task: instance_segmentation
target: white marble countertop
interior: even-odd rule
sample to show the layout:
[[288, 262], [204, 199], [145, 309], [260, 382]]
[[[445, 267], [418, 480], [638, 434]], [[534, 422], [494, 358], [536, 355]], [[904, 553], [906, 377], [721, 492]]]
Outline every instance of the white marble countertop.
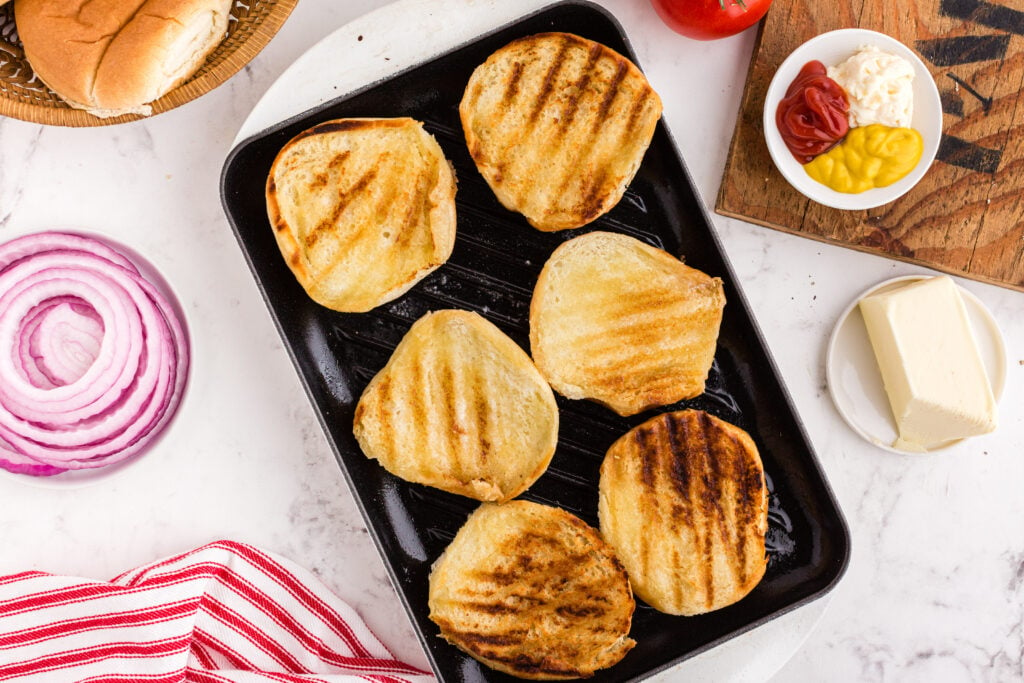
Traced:
[[[161, 268], [188, 312], [196, 358], [188, 399], [158, 452], [109, 478], [81, 488], [39, 488], [14, 477], [0, 477], [0, 574], [33, 569], [105, 579], [140, 564], [223, 537], [249, 542], [289, 557], [312, 570], [355, 607], [396, 655], [424, 666], [426, 661], [223, 214], [218, 193], [220, 169], [245, 119], [279, 76], [317, 42], [355, 20], [367, 41], [324, 66], [342, 83], [392, 69], [411, 53], [402, 27], [416, 11], [417, 34], [430, 41], [483, 14], [496, 21], [537, 4], [494, 0], [403, 0], [402, 23], [384, 2], [303, 0], [275, 39], [250, 65], [215, 92], [151, 120], [111, 127], [67, 130], [0, 118], [0, 240], [45, 228], [74, 228], [102, 233], [132, 246]], [[830, 595], [658, 676], [658, 680], [998, 681], [1024, 679], [1024, 462], [1024, 293], [958, 279], [992, 311], [1004, 332], [1009, 369], [998, 431], [929, 456], [899, 456], [866, 444], [842, 421], [827, 393], [824, 362], [827, 339], [840, 313], [862, 290], [889, 277], [930, 271], [713, 215], [716, 229], [851, 528], [853, 547], [848, 572]], [[711, 43], [692, 42], [666, 29], [645, 0], [598, 0], [618, 18], [665, 105], [665, 117], [704, 201], [711, 207], [717, 193], [754, 40], [754, 31]]]

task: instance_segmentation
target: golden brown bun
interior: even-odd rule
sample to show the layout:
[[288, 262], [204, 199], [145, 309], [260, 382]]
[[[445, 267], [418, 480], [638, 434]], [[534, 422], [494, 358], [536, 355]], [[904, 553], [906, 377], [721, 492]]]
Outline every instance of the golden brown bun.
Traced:
[[687, 266], [669, 254], [628, 236], [607, 232], [592, 232], [565, 242], [555, 250], [543, 268], [534, 291], [530, 309], [530, 337], [533, 359], [554, 390], [571, 399], [589, 398], [603, 404], [622, 415], [632, 415], [650, 407], [664, 405], [701, 394], [713, 359], [725, 300], [721, 280]]
[[268, 176], [266, 192], [268, 215], [285, 261], [313, 300], [339, 312], [364, 312], [400, 296], [447, 260], [453, 249], [456, 231], [455, 178], [438, 142], [415, 120], [408, 118], [342, 119], [322, 123], [296, 136], [279, 151]]
[[496, 327], [476, 313], [456, 310], [444, 310], [427, 314], [412, 325], [385, 366], [369, 383], [355, 409], [354, 433], [364, 453], [400, 478], [480, 500], [501, 501], [511, 499], [529, 487], [547, 468], [555, 450], [558, 432], [558, 411], [552, 391], [523, 350]]
[[41, 80], [72, 107], [86, 110], [101, 118], [131, 113], [147, 115], [152, 111], [148, 105], [191, 77], [225, 36], [233, 0], [19, 0], [15, 5], [16, 24], [28, 61]]
[[673, 615], [695, 615], [725, 607], [746, 596], [762, 578], [766, 568], [767, 494], [762, 464], [755, 444], [744, 430], [699, 410], [685, 410], [656, 416], [627, 433], [611, 446], [602, 465], [599, 486], [599, 515], [601, 532], [625, 565], [635, 594], [656, 609]]
[[429, 586], [430, 617], [440, 628], [443, 638], [489, 667], [521, 678], [547, 680], [588, 677], [597, 670], [614, 665], [636, 644], [628, 635], [635, 605], [624, 569], [595, 529], [563, 509], [518, 500], [502, 504], [485, 504], [472, 514], [431, 570]]
[[662, 110], [661, 101], [639, 69], [631, 61], [604, 45], [567, 33], [545, 33], [518, 39], [494, 53], [472, 73], [459, 109], [468, 148], [480, 172], [505, 208], [522, 213], [530, 224], [544, 232], [579, 227], [596, 219], [617, 204], [636, 172], [649, 145]]

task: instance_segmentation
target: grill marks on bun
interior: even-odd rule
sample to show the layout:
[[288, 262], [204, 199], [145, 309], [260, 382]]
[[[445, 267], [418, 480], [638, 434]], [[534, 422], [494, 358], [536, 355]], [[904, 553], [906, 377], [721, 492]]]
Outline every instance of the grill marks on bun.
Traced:
[[558, 411], [552, 391], [524, 351], [495, 326], [477, 314], [458, 310], [443, 310], [428, 314], [413, 324], [384, 367], [369, 383], [355, 409], [354, 433], [364, 453], [400, 478], [485, 501], [507, 501], [526, 489], [545, 472], [557, 446]]
[[266, 194], [268, 216], [283, 257], [300, 284], [315, 301], [336, 311], [365, 312], [398, 297], [446, 261], [453, 250], [456, 228], [455, 177], [440, 146], [418, 121], [410, 118], [383, 119], [342, 119], [324, 122], [298, 134], [283, 147], [275, 159], [267, 179]]
[[740, 600], [760, 581], [766, 568], [767, 494], [762, 466], [756, 446], [745, 431], [700, 410], [684, 410], [657, 416], [628, 432], [611, 446], [601, 467], [599, 510], [601, 530], [627, 568], [635, 594], [657, 609], [672, 614], [693, 615], [715, 610]]
[[632, 415], [651, 407], [665, 405], [702, 394], [712, 364], [725, 302], [722, 281], [688, 266], [666, 252], [623, 234], [595, 231], [562, 243], [546, 261], [534, 290], [530, 308], [530, 344], [536, 364], [555, 390], [571, 399], [591, 398], [622, 415]]
[[661, 101], [638, 68], [626, 58], [604, 45], [567, 33], [544, 33], [516, 40], [493, 54], [471, 76], [459, 109], [468, 149], [482, 175], [505, 208], [522, 213], [533, 226], [547, 231], [578, 227], [598, 218], [618, 202], [639, 167], [661, 113]]
[[518, 499], [501, 505], [484, 504], [472, 514], [431, 570], [429, 592], [430, 615], [446, 640], [489, 667], [527, 679], [562, 679], [584, 677], [618, 662], [636, 644], [628, 636], [635, 605], [623, 566], [595, 529], [565, 510]]

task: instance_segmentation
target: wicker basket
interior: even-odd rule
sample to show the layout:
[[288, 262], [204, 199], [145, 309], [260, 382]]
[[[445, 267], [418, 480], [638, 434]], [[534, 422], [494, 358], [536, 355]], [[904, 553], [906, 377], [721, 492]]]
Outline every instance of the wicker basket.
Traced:
[[[173, 109], [214, 89], [241, 69], [271, 40], [299, 0], [238, 0], [232, 9], [227, 36], [192, 78], [151, 104], [154, 115]], [[0, 7], [0, 115], [43, 124], [76, 127], [111, 125], [145, 118], [137, 115], [127, 115], [104, 119], [70, 107], [36, 78], [22, 51], [14, 20], [13, 1]]]

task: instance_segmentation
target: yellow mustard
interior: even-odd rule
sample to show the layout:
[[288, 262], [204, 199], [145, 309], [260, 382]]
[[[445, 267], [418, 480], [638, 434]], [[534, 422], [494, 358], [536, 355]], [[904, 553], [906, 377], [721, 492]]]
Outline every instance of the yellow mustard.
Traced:
[[908, 174], [920, 160], [923, 149], [923, 142], [920, 134], [914, 129], [891, 127], [879, 124], [851, 128], [842, 142], [803, 166], [806, 172], [815, 180], [839, 192], [848, 193], [859, 193], [874, 188], [890, 185]]

